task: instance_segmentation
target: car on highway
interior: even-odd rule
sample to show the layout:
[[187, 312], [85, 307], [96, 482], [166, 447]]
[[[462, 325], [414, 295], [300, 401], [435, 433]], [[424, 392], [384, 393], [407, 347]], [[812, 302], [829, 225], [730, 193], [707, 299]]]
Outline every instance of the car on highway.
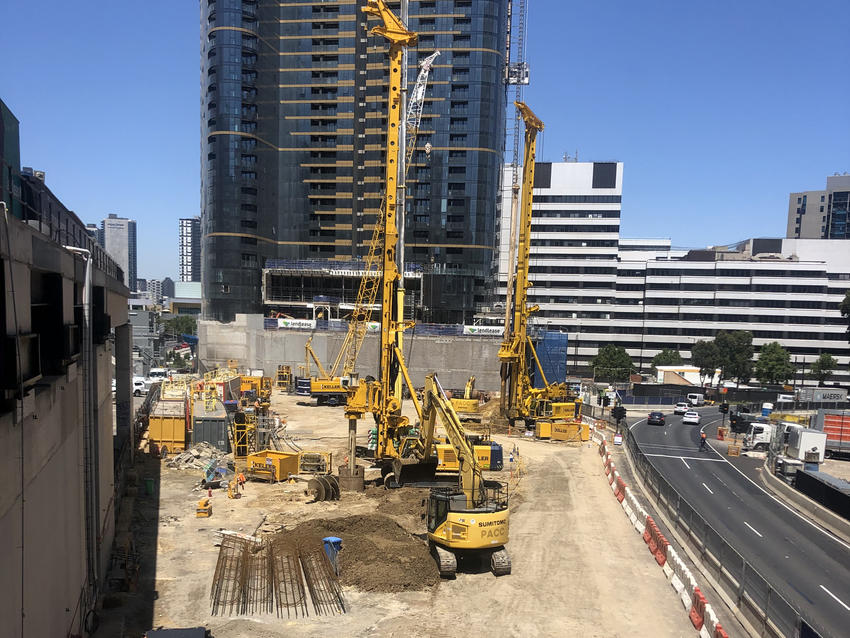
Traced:
[[695, 411], [689, 411], [684, 414], [682, 419], [682, 423], [685, 424], [700, 425], [700, 414]]
[[691, 405], [687, 402], [680, 402], [676, 404], [674, 410], [674, 414], [679, 415], [683, 415], [691, 409]]
[[665, 421], [664, 414], [658, 411], [654, 411], [649, 413], [647, 420], [647, 423], [651, 425], [665, 425]]

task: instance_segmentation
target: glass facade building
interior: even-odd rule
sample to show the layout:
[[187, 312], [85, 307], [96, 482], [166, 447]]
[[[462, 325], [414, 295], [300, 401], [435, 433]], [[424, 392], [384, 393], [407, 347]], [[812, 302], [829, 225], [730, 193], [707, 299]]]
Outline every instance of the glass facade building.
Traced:
[[[382, 199], [388, 58], [385, 39], [368, 33], [378, 23], [361, 12], [366, 0], [286, 3], [263, 0], [201, 0], [202, 193], [201, 240], [204, 318], [231, 321], [236, 313], [262, 313], [260, 272], [268, 259], [358, 261], [366, 254]], [[495, 242], [496, 205], [504, 145], [505, 63], [507, 0], [410, 0], [408, 25], [420, 35], [418, 47], [409, 51], [409, 87], [415, 83], [419, 60], [439, 50], [428, 84], [416, 149], [408, 170], [405, 227], [405, 260], [423, 269], [421, 304], [416, 315], [428, 321], [463, 321], [472, 318], [477, 304], [485, 301]], [[316, 295], [334, 294], [327, 290], [315, 290]], [[398, 3], [388, 3], [398, 13]]]

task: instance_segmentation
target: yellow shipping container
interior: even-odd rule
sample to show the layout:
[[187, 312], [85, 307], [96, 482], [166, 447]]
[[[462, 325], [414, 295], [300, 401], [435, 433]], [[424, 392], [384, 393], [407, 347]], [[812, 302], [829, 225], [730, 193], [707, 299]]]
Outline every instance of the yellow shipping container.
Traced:
[[268, 472], [273, 471], [273, 476], [268, 476], [264, 478], [272, 478], [276, 481], [286, 480], [290, 474], [297, 475], [299, 472], [299, 454], [282, 452], [271, 450], [264, 450], [247, 456], [247, 465], [249, 473], [254, 470], [258, 476]]
[[186, 401], [158, 401], [148, 419], [148, 438], [159, 447], [161, 454], [165, 455], [186, 450], [187, 436], [186, 409]]

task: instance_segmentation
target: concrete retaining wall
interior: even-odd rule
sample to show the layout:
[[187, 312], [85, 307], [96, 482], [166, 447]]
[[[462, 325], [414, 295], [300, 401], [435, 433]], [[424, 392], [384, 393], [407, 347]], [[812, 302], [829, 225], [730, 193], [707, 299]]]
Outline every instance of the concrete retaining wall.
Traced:
[[845, 541], [850, 543], [850, 522], [809, 498], [773, 474], [765, 467], [760, 467], [760, 473], [763, 484], [771, 491], [778, 495], [781, 499], [786, 501], [793, 507]]
[[[264, 330], [262, 315], [238, 315], [234, 322], [225, 324], [213, 321], [198, 321], [199, 357], [208, 368], [226, 364], [229, 359], [236, 359], [241, 367], [262, 368], [267, 376], [273, 376], [278, 365], [289, 364], [297, 375], [299, 366], [305, 363], [305, 344], [312, 332], [305, 330]], [[476, 375], [476, 387], [483, 390], [495, 391], [500, 388], [499, 365], [497, 355], [501, 340], [495, 337], [457, 337], [417, 336], [409, 331], [404, 334], [404, 354], [413, 382], [417, 386], [423, 385], [425, 374], [436, 372], [443, 386], [447, 388], [463, 388], [470, 375]], [[345, 336], [343, 332], [314, 331], [312, 346], [324, 366], [330, 367], [341, 347]], [[377, 376], [379, 334], [367, 334], [358, 358], [356, 371], [363, 377], [368, 375]], [[311, 361], [311, 370], [316, 374], [316, 367]]]

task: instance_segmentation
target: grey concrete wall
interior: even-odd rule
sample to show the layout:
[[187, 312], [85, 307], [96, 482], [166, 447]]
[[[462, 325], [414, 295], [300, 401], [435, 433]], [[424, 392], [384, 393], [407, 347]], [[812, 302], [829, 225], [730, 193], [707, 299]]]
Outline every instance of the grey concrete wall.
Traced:
[[[262, 368], [266, 375], [273, 377], [278, 365], [289, 364], [297, 375], [299, 366], [305, 363], [305, 343], [312, 333], [308, 330], [264, 330], [261, 315], [237, 315], [235, 321], [227, 324], [201, 320], [198, 326], [200, 359], [209, 368], [225, 365], [228, 359], [236, 359], [241, 367]], [[448, 337], [418, 336], [408, 331], [404, 337], [404, 354], [413, 382], [417, 387], [423, 385], [425, 374], [435, 371], [445, 388], [463, 388], [470, 375], [476, 375], [476, 387], [482, 390], [496, 391], [500, 388], [499, 365], [497, 355], [501, 340], [493, 337]], [[324, 366], [330, 367], [342, 345], [346, 333], [314, 331], [312, 346]], [[377, 375], [379, 335], [368, 333], [358, 356], [357, 371], [362, 377]], [[311, 371], [316, 374], [316, 367], [311, 361]]]
[[[83, 412], [82, 359], [67, 366], [63, 374], [42, 377], [38, 384], [27, 390], [22, 400], [0, 401], [0, 516], [0, 636], [62, 636], [82, 633], [80, 601], [87, 577], [86, 560]], [[0, 242], [0, 254], [5, 266], [6, 315], [0, 325], [8, 336], [31, 331], [30, 305], [33, 268], [61, 274], [64, 294], [61, 307], [55, 309], [67, 323], [73, 321], [74, 282], [81, 290], [84, 270], [83, 261], [20, 222], [10, 220], [11, 256], [6, 253], [5, 242]], [[96, 504], [97, 554], [101, 568], [100, 578], [104, 579], [114, 532], [113, 457], [113, 426], [111, 392], [113, 350], [108, 342], [95, 348], [96, 416], [98, 451], [95, 480], [99, 487], [99, 500]], [[127, 288], [95, 269], [93, 284], [104, 287], [113, 327], [126, 322]], [[12, 305], [12, 275], [15, 283], [14, 297], [17, 303]], [[129, 348], [125, 348], [118, 358], [129, 356]], [[13, 356], [8, 350], [0, 353], [5, 358]]]

